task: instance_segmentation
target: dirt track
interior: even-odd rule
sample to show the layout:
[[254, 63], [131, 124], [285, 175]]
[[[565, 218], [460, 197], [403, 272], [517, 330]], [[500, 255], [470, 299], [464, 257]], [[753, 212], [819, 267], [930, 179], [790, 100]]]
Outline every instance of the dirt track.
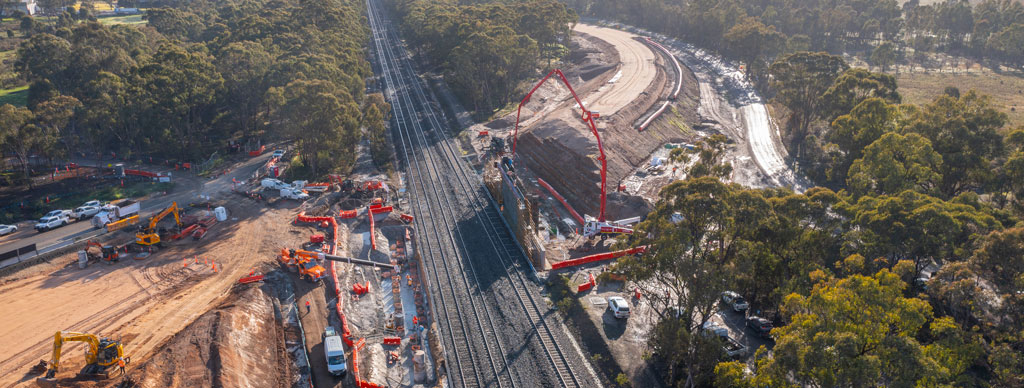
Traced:
[[581, 96], [584, 100], [588, 100], [587, 105], [589, 109], [600, 112], [603, 116], [611, 116], [636, 99], [654, 82], [657, 74], [655, 63], [656, 54], [648, 47], [642, 43], [633, 39], [636, 35], [627, 32], [585, 24], [577, 24], [574, 30], [583, 33], [590, 35], [609, 43], [618, 51], [620, 64], [617, 73], [622, 75], [613, 83], [603, 86], [589, 96]]
[[[290, 229], [289, 224], [295, 210], [265, 208], [264, 204], [237, 199], [228, 207], [230, 219], [213, 227], [207, 237], [199, 242], [188, 240], [171, 243], [169, 247], [143, 260], [126, 259], [114, 265], [92, 264], [84, 270], [71, 263], [74, 254], [57, 259], [70, 264], [51, 272], [43, 271], [0, 286], [0, 316], [5, 317], [5, 330], [0, 333], [0, 341], [8, 349], [0, 363], [0, 386], [28, 386], [35, 377], [26, 375], [29, 366], [51, 356], [53, 333], [59, 330], [72, 330], [122, 339], [134, 364], [144, 362], [152, 352], [207, 310], [221, 302], [235, 282], [261, 262], [271, 261], [282, 244], [296, 244], [308, 237]], [[84, 365], [81, 343], [64, 348], [63, 367], [57, 378], [70, 378]], [[217, 261], [218, 273], [203, 263], [203, 257]], [[185, 267], [182, 257], [192, 257], [195, 252], [201, 253], [198, 266], [192, 258]]]

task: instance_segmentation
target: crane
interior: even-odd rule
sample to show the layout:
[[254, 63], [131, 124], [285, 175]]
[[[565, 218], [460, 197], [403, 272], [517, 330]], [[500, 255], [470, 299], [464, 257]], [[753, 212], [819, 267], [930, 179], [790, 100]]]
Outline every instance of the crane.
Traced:
[[66, 331], [57, 331], [54, 337], [53, 354], [44, 380], [53, 379], [60, 366], [61, 353], [63, 345], [67, 342], [85, 342], [88, 346], [86, 350], [86, 366], [83, 370], [83, 374], [98, 377], [108, 377], [107, 368], [117, 364], [119, 359], [124, 358], [126, 363], [130, 362], [130, 357], [124, 356], [123, 346], [119, 341], [106, 338], [100, 338], [92, 334], [81, 333]]
[[160, 220], [173, 213], [176, 224], [179, 229], [182, 225], [179, 213], [179, 209], [175, 201], [172, 204], [157, 214], [151, 217], [149, 223], [146, 228], [136, 234], [136, 243], [140, 245], [151, 246], [161, 242], [160, 236], [157, 232], [156, 227]]
[[601, 166], [600, 210], [597, 218], [586, 216], [584, 227], [584, 236], [591, 237], [600, 234], [605, 235], [610, 234], [631, 233], [632, 229], [613, 222], [607, 222], [605, 218], [606, 200], [606, 172], [607, 168], [606, 159], [601, 139], [594, 120], [600, 116], [597, 112], [588, 110], [577, 95], [566, 77], [561, 70], [557, 68], [551, 71], [534, 86], [521, 101], [517, 109], [517, 114], [515, 126], [513, 132], [512, 157], [514, 158], [517, 144], [517, 135], [519, 127], [521, 110], [522, 106], [529, 102], [532, 96], [541, 85], [555, 74], [565, 84], [581, 110], [581, 119], [589, 128], [596, 138]]

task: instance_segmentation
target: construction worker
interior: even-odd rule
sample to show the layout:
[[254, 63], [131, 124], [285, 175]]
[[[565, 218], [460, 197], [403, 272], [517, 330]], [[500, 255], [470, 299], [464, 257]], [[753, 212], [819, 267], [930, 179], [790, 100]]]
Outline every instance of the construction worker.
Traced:
[[311, 304], [309, 300], [308, 299], [305, 301], [305, 305], [307, 309], [307, 314], [311, 312]]
[[125, 374], [125, 368], [126, 364], [124, 359], [123, 357], [119, 357], [118, 360], [118, 365], [121, 376]]

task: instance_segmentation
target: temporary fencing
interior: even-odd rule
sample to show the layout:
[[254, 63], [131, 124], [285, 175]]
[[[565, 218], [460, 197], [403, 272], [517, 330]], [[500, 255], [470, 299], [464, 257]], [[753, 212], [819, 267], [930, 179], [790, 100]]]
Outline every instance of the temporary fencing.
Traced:
[[582, 265], [599, 261], [614, 259], [623, 256], [646, 252], [647, 245], [628, 249], [591, 255], [575, 259], [563, 261], [552, 265], [552, 269], [559, 269]]

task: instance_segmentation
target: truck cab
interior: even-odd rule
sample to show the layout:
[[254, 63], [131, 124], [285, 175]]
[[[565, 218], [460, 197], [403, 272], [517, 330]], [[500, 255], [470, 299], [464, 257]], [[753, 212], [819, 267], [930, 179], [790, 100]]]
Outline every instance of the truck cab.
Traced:
[[347, 366], [343, 347], [341, 337], [335, 334], [336, 335], [325, 336], [323, 343], [326, 357], [328, 371], [333, 375], [337, 377], [344, 377], [347, 372]]

